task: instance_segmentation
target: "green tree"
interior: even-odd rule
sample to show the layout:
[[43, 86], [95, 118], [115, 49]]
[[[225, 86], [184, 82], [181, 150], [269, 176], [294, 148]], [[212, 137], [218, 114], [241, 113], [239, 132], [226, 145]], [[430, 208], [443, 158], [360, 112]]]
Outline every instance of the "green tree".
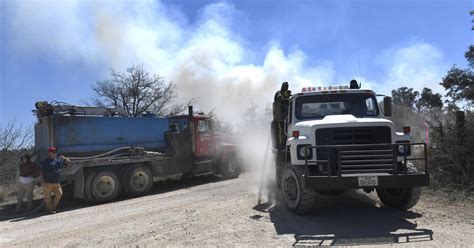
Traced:
[[469, 63], [469, 66], [472, 68], [474, 68], [474, 45], [470, 45], [468, 49], [468, 51], [466, 51], [465, 56], [465, 57]]
[[443, 103], [441, 99], [442, 95], [438, 93], [434, 94], [433, 93], [431, 89], [425, 87], [419, 97], [416, 101], [415, 105], [418, 111], [418, 112], [423, 111], [430, 111], [434, 108], [441, 108], [443, 107]]
[[447, 91], [446, 96], [450, 98], [449, 102], [455, 104], [461, 101], [466, 101], [471, 106], [474, 102], [474, 72], [470, 69], [463, 69], [453, 66], [448, 72], [446, 76], [442, 80], [441, 84], [445, 89]]
[[468, 62], [469, 67], [464, 69], [460, 68], [455, 65], [449, 70], [447, 74], [442, 80], [441, 84], [447, 91], [446, 96], [451, 99], [447, 101], [451, 105], [455, 105], [459, 102], [462, 101], [466, 102], [468, 106], [472, 106], [474, 103], [474, 45], [470, 45], [464, 56]]
[[[402, 87], [395, 90], [392, 90], [393, 108], [391, 120], [394, 122], [395, 126], [398, 130], [401, 130], [403, 126], [411, 126], [414, 134], [422, 134], [417, 129], [423, 121], [422, 117], [416, 112], [415, 105], [419, 96], [419, 92], [412, 89], [414, 88]], [[422, 137], [418, 135], [417, 137], [414, 137], [414, 140], [421, 141]]]
[[392, 89], [392, 93], [393, 103], [395, 107], [399, 106], [403, 106], [413, 108], [416, 102], [417, 97], [419, 96], [419, 92], [418, 91], [414, 91], [413, 88], [403, 87], [393, 90]]

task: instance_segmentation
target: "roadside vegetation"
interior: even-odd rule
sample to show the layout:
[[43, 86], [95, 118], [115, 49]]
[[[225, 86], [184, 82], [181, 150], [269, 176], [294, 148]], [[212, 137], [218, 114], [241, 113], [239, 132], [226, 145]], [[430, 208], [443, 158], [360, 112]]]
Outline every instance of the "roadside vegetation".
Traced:
[[15, 121], [11, 121], [0, 128], [0, 203], [11, 197], [15, 194], [17, 177], [18, 175], [18, 168], [20, 157], [24, 154], [32, 151], [32, 138], [33, 133], [31, 127], [26, 127], [15, 122]]
[[464, 57], [468, 60], [468, 68], [461, 68], [455, 65], [449, 70], [440, 83], [446, 91], [443, 102], [441, 94], [434, 94], [430, 88], [424, 88], [419, 92], [411, 88], [404, 87], [391, 91], [394, 105], [392, 119], [400, 131], [404, 125], [411, 126], [415, 142], [426, 142], [428, 146], [428, 154], [431, 176], [431, 188], [435, 190], [441, 189], [449, 191], [458, 191], [471, 196], [474, 190], [474, 115], [472, 111], [474, 104], [474, 46], [470, 46]]

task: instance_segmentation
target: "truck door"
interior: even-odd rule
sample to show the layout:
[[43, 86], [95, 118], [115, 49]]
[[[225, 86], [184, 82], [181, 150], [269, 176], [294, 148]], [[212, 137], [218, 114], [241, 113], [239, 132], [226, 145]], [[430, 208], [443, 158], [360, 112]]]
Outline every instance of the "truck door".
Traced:
[[213, 154], [212, 138], [212, 134], [210, 128], [210, 120], [202, 119], [201, 120], [197, 120], [196, 145], [196, 156], [198, 157], [202, 157], [209, 156]]

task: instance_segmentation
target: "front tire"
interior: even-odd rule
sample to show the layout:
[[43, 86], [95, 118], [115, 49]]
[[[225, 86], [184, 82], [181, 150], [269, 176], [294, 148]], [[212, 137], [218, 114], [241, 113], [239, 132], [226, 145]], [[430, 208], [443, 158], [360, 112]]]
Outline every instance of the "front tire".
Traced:
[[419, 200], [421, 195], [421, 187], [415, 187], [413, 188], [397, 188], [381, 189], [377, 189], [377, 194], [379, 198], [385, 206], [406, 210], [411, 208], [415, 206]]
[[231, 179], [236, 178], [240, 175], [241, 169], [241, 162], [237, 157], [237, 156], [232, 154], [227, 156], [226, 157], [222, 163], [221, 168], [221, 173], [224, 179]]
[[[415, 206], [419, 200], [421, 196], [421, 187], [414, 187], [412, 188], [395, 188], [381, 189], [377, 189], [377, 194], [379, 198], [385, 206], [406, 210], [411, 208]], [[410, 162], [408, 165], [408, 171], [411, 173], [416, 173], [417, 169]]]
[[281, 180], [280, 178], [281, 185], [281, 189], [286, 206], [290, 209], [295, 213], [299, 215], [305, 214], [309, 212], [313, 209], [315, 203], [316, 193], [314, 190], [308, 190], [303, 187], [303, 182], [302, 173], [295, 166], [287, 165], [282, 169]]

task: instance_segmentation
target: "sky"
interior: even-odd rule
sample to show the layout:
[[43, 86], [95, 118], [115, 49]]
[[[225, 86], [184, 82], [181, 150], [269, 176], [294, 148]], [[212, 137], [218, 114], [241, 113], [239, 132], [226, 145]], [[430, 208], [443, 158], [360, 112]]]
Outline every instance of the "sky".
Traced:
[[379, 93], [388, 94], [393, 89], [405, 86], [420, 90], [426, 86], [444, 95], [444, 91], [438, 83], [453, 64], [465, 67], [464, 53], [469, 45], [474, 44], [474, 33], [469, 12], [474, 9], [474, 1], [454, 0], [385, 0], [337, 1], [283, 0], [276, 1], [262, 0], [208, 1], [203, 0], [85, 1], [0, 0], [0, 126], [14, 120], [25, 125], [31, 125], [36, 120], [31, 112], [36, 101], [44, 100], [51, 101], [55, 100], [79, 105], [93, 96], [92, 85], [97, 81], [107, 79], [111, 69], [122, 71], [131, 65], [137, 64], [177, 85], [179, 95], [175, 102], [186, 102], [193, 97], [197, 108], [207, 111], [214, 109], [221, 117], [236, 122], [246, 106], [253, 102], [263, 108], [271, 102], [274, 93], [283, 81], [288, 81], [292, 90], [297, 93], [302, 86], [335, 85], [347, 84], [352, 77], [361, 81], [364, 88], [369, 88]]

